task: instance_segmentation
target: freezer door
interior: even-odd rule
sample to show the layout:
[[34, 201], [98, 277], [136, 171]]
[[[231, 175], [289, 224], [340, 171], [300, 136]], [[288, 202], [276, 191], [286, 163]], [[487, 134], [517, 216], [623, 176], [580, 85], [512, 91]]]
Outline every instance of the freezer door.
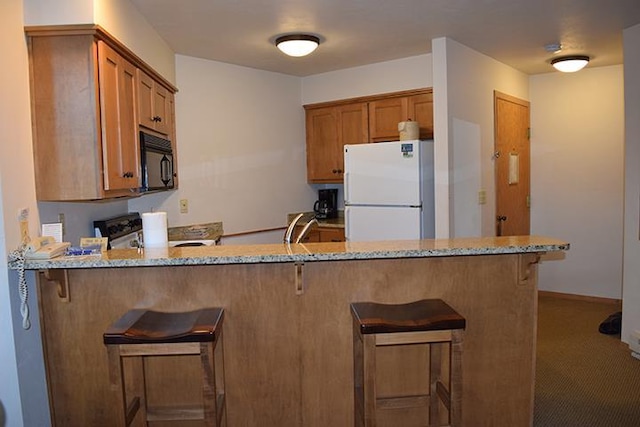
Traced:
[[420, 144], [416, 141], [400, 141], [396, 142], [350, 145], [345, 145], [345, 170], [344, 179], [346, 204], [354, 205], [387, 205], [420, 206], [421, 199]]
[[345, 206], [345, 232], [347, 241], [405, 240], [408, 239], [421, 239], [421, 231], [422, 227], [421, 220], [421, 212], [420, 208], [397, 207], [377, 207]]

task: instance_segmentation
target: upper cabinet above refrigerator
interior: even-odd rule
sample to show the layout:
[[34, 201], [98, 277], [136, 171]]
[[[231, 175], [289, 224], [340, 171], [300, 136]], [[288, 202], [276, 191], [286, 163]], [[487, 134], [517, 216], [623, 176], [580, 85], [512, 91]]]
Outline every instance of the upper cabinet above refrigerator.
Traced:
[[307, 178], [309, 183], [342, 183], [344, 174], [343, 155], [343, 145], [348, 145], [399, 140], [398, 123], [409, 119], [420, 123], [420, 138], [428, 139], [433, 137], [433, 111], [432, 88], [426, 88], [315, 104], [305, 105], [306, 117]]

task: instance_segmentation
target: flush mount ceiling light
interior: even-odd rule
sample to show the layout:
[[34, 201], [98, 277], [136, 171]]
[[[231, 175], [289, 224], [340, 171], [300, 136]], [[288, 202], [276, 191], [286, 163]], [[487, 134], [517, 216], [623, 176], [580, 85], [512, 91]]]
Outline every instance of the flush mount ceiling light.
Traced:
[[572, 56], [568, 56], [560, 57], [556, 58], [551, 61], [551, 65], [558, 70], [562, 72], [575, 72], [580, 70], [585, 67], [588, 63], [590, 59], [588, 56], [576, 55]]
[[291, 34], [278, 37], [275, 41], [276, 47], [289, 56], [298, 57], [306, 56], [314, 51], [318, 46], [321, 40], [316, 36], [305, 34]]

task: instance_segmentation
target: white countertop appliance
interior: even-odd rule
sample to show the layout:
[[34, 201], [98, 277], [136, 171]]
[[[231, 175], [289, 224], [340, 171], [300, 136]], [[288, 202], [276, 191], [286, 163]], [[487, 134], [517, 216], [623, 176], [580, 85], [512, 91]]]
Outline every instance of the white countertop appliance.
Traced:
[[410, 239], [434, 238], [435, 232], [433, 140], [407, 140], [381, 143], [344, 145], [345, 232], [347, 241], [401, 240]]

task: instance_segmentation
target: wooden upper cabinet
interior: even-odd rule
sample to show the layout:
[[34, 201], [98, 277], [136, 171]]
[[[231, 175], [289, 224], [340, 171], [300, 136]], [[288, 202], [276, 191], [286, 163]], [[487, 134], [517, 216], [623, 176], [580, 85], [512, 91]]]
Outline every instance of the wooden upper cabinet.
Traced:
[[433, 120], [433, 95], [431, 91], [427, 93], [409, 96], [407, 101], [408, 107], [408, 118], [419, 123], [420, 131], [420, 139], [432, 139], [434, 134]]
[[432, 91], [427, 93], [423, 93], [412, 95], [389, 97], [369, 102], [369, 106], [370, 142], [394, 141], [399, 139], [398, 123], [404, 121], [410, 120], [419, 122], [420, 128], [420, 139], [429, 139], [433, 138], [433, 100]]
[[[29, 50], [33, 138], [36, 196], [39, 201], [71, 201], [96, 200], [138, 195], [141, 171], [139, 137], [139, 99], [138, 70], [142, 70], [157, 81], [161, 81], [170, 94], [168, 108], [173, 109], [173, 94], [176, 89], [113, 37], [96, 25], [25, 27]], [[167, 119], [173, 133], [173, 110]]]
[[367, 103], [357, 103], [353, 104], [309, 109], [306, 112], [307, 156], [307, 177], [309, 182], [342, 182], [344, 170], [343, 145], [363, 143], [368, 141]]
[[377, 142], [399, 140], [398, 123], [408, 119], [408, 101], [407, 97], [392, 98], [376, 100], [369, 103], [369, 126], [370, 142]]
[[394, 141], [399, 139], [398, 123], [409, 119], [420, 122], [420, 139], [433, 139], [433, 106], [432, 89], [428, 88], [358, 98], [304, 106], [306, 113], [307, 173], [308, 183], [343, 183], [344, 162], [343, 145], [373, 142]]
[[337, 144], [338, 139], [337, 120], [336, 112], [335, 108], [330, 107], [311, 110], [306, 111], [307, 167], [307, 177], [309, 182], [320, 182], [325, 181], [329, 182], [336, 179], [335, 171], [337, 167], [335, 157], [335, 153], [338, 149]]
[[173, 94], [162, 85], [158, 83], [142, 70], [138, 69], [138, 117], [140, 125], [171, 137], [173, 129], [173, 124], [172, 120], [173, 112]]
[[100, 108], [102, 123], [101, 127], [103, 164], [104, 168], [104, 190], [123, 190], [137, 188], [141, 185], [140, 176], [141, 171], [139, 139], [137, 129], [137, 102], [136, 67], [129, 62], [102, 41], [98, 41], [99, 79]]

